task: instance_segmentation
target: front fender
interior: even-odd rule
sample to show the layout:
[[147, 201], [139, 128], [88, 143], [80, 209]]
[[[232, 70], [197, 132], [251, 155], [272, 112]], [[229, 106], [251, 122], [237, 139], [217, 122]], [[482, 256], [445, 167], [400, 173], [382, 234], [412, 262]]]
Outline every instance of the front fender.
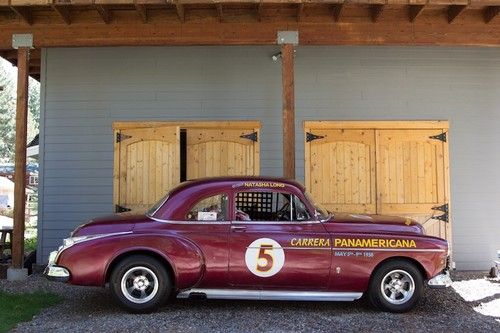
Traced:
[[59, 257], [57, 264], [68, 269], [71, 275], [69, 282], [76, 285], [101, 286], [105, 284], [108, 270], [116, 259], [121, 258], [128, 254], [147, 251], [162, 257], [172, 268], [177, 289], [184, 289], [194, 285], [202, 278], [204, 271], [204, 258], [199, 248], [190, 241], [173, 235], [131, 234], [97, 239], [76, 244], [62, 252]]

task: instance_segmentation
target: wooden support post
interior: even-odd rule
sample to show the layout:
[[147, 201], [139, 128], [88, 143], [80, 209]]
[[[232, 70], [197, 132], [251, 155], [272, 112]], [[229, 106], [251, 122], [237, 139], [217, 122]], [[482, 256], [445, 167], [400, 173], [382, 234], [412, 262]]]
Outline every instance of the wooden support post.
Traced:
[[27, 133], [28, 94], [28, 82], [29, 56], [30, 48], [26, 47], [19, 47], [17, 61], [18, 72], [17, 89], [16, 122], [15, 159], [14, 192], [14, 208], [13, 231], [12, 254], [12, 267], [17, 269], [23, 268], [24, 254], [25, 209], [26, 197], [26, 163]]
[[295, 179], [295, 121], [294, 98], [294, 44], [283, 44], [281, 49], [282, 65], [282, 81], [283, 89], [282, 93], [283, 107], [283, 174], [284, 178]]

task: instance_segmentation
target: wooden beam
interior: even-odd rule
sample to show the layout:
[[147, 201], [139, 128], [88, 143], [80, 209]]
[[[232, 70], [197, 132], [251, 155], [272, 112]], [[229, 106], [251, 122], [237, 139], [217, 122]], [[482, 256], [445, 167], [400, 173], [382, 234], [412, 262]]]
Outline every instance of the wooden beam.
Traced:
[[259, 22], [261, 22], [263, 17], [263, 9], [264, 5], [262, 1], [262, 0], [258, 3], [257, 8], [257, 17]]
[[451, 23], [467, 8], [467, 5], [452, 5], [448, 7], [447, 15], [448, 17], [448, 23], [452, 24]]
[[500, 46], [500, 19], [495, 19], [485, 25], [482, 15], [468, 15], [458, 24], [449, 24], [443, 17], [442, 12], [431, 10], [411, 24], [408, 21], [407, 11], [398, 19], [386, 16], [375, 25], [368, 19], [342, 25], [335, 22], [331, 16], [313, 17], [309, 16], [307, 21], [297, 22], [295, 17], [268, 18], [266, 10], [263, 22], [258, 22], [255, 17], [255, 8], [251, 9], [244, 21], [235, 21], [220, 23], [213, 20], [202, 20], [198, 23], [194, 14], [189, 26], [176, 20], [165, 20], [163, 16], [149, 15], [149, 24], [142, 24], [134, 9], [126, 17], [122, 11], [115, 18], [113, 14], [113, 27], [103, 24], [92, 11], [78, 14], [78, 21], [73, 20], [71, 25], [62, 24], [58, 16], [49, 17], [42, 23], [38, 23], [35, 17], [35, 24], [30, 27], [19, 20], [13, 21], [0, 20], [0, 49], [7, 50], [12, 49], [12, 34], [21, 32], [33, 34], [36, 47], [87, 47], [110, 46], [154, 46], [177, 45], [275, 45], [277, 32], [293, 28], [299, 31], [301, 45], [396, 45], [473, 46]]
[[142, 4], [135, 4], [135, 7], [138, 14], [143, 23], [147, 23], [148, 21], [148, 17], [146, 5]]
[[58, 13], [58, 14], [68, 26], [69, 25], [71, 24], [71, 19], [69, 7], [65, 6], [55, 5], [51, 5], [52, 9], [56, 12]]
[[304, 10], [305, 4], [303, 3], [299, 3], [297, 7], [297, 22], [300, 22], [304, 14]]
[[18, 68], [17, 91], [16, 118], [15, 160], [14, 189], [14, 205], [13, 228], [12, 257], [12, 267], [18, 269], [23, 268], [24, 256], [24, 241], [25, 219], [26, 189], [26, 167], [27, 125], [28, 103], [28, 81], [29, 59], [29, 48], [25, 47], [18, 48]]
[[333, 9], [333, 14], [335, 22], [339, 22], [341, 18], [342, 13], [344, 8], [344, 3], [340, 3], [342, 4], [336, 4]]
[[222, 3], [217, 3], [216, 6], [217, 13], [218, 19], [220, 23], [223, 22], [223, 10]]
[[101, 5], [96, 5], [95, 8], [97, 11], [99, 15], [105, 24], [109, 24], [111, 20], [111, 18], [110, 11], [105, 7]]
[[295, 133], [294, 84], [294, 46], [291, 44], [283, 44], [281, 49], [282, 67], [282, 89], [283, 117], [283, 177], [291, 179], [295, 179]]
[[379, 19], [385, 7], [386, 6], [381, 4], [371, 5], [371, 16], [372, 22], [376, 23]]
[[175, 6], [176, 6], [176, 10], [178, 18], [179, 18], [180, 22], [184, 23], [185, 21], [185, 9], [183, 4], [177, 2]]
[[485, 8], [484, 13], [484, 22], [488, 24], [489, 23], [500, 13], [500, 6], [489, 6]]
[[[0, 51], [0, 56], [9, 61], [16, 60], [17, 62], [18, 51], [13, 49], [11, 50], [6, 50]], [[36, 61], [40, 62], [41, 57], [41, 53], [40, 49], [34, 49], [30, 50], [30, 63]]]
[[409, 5], [409, 21], [413, 23], [416, 19], [422, 12], [424, 9], [425, 5]]
[[30, 7], [26, 6], [10, 6], [11, 10], [15, 12], [17, 16], [21, 18], [23, 21], [29, 25], [32, 25], [33, 23], [33, 18], [32, 13]]

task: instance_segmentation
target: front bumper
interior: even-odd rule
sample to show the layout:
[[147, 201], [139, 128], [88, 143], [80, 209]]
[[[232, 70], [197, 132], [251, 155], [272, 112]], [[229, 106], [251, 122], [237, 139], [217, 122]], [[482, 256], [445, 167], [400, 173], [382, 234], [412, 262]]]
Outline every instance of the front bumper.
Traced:
[[48, 264], [44, 271], [44, 276], [48, 279], [52, 281], [62, 282], [66, 282], [69, 281], [70, 277], [70, 273], [66, 268], [59, 266], [55, 265], [59, 252], [60, 251], [54, 251], [50, 253], [49, 260]]
[[446, 288], [450, 286], [451, 286], [452, 282], [450, 275], [448, 271], [445, 271], [440, 274], [439, 274], [432, 278], [428, 281], [428, 286], [431, 288], [438, 288], [436, 289], [442, 288]]

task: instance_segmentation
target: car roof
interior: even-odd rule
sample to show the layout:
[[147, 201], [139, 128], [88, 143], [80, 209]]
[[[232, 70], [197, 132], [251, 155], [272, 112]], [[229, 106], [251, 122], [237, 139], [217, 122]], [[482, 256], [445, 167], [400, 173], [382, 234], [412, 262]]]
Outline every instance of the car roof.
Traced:
[[172, 190], [171, 195], [186, 190], [200, 187], [207, 188], [209, 187], [213, 189], [218, 188], [225, 187], [229, 186], [236, 187], [231, 185], [237, 185], [243, 182], [266, 183], [280, 183], [294, 187], [295, 187], [303, 191], [305, 190], [304, 186], [300, 183], [294, 180], [279, 177], [263, 176], [224, 176], [222, 177], [210, 177], [188, 180], [180, 184]]

